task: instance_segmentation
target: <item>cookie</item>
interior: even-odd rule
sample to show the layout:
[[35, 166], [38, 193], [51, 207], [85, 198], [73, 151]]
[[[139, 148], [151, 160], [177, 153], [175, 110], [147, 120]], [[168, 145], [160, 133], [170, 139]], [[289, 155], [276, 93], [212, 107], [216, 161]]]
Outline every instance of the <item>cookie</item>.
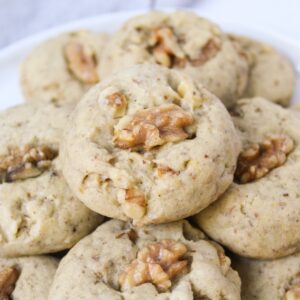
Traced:
[[50, 291], [49, 300], [87, 299], [91, 300], [95, 299], [116, 300], [122, 299], [126, 300], [141, 299], [145, 300], [162, 299], [176, 299], [189, 300], [196, 299], [231, 300], [240, 299], [240, 280], [238, 274], [230, 267], [231, 261], [224, 253], [223, 249], [218, 244], [205, 240], [202, 232], [194, 228], [186, 221], [182, 221], [161, 225], [151, 225], [141, 228], [133, 228], [127, 223], [116, 220], [111, 220], [98, 227], [96, 231], [79, 242], [61, 261]]
[[102, 217], [89, 210], [79, 200], [74, 197], [62, 175], [58, 154], [59, 154], [58, 144], [69, 113], [72, 107], [58, 107], [49, 103], [26, 103], [0, 113], [0, 126], [1, 130], [0, 149], [0, 256], [10, 256], [29, 255], [54, 252], [69, 248], [95, 228], [102, 221]]
[[77, 103], [90, 86], [100, 81], [99, 66], [101, 63], [101, 55], [102, 49], [107, 40], [107, 36], [104, 34], [81, 30], [80, 31], [64, 33], [58, 36], [44, 42], [31, 51], [22, 64], [21, 69], [21, 84], [24, 96], [29, 101], [37, 101], [52, 102], [61, 104], [66, 103]]
[[247, 58], [250, 72], [249, 75], [249, 80], [244, 95], [246, 97], [252, 97], [259, 96], [264, 97], [271, 101], [284, 106], [288, 106], [295, 90], [295, 82], [296, 82], [294, 69], [290, 61], [282, 54], [270, 46], [255, 40], [246, 37], [231, 35], [230, 37], [232, 41], [236, 43], [242, 52]]
[[53, 280], [58, 264], [58, 260], [52, 257], [40, 256], [35, 256], [31, 257], [13, 258], [10, 259], [0, 258], [0, 299], [7, 300], [11, 299], [16, 300], [34, 300], [32, 299], [44, 300], [48, 299], [49, 290]]
[[233, 258], [233, 266], [237, 269], [242, 280], [242, 300], [255, 300], [259, 299], [268, 300], [295, 300], [299, 299], [300, 283], [300, 254], [298, 253], [287, 257], [275, 260], [265, 260], [261, 261], [242, 258]]
[[299, 184], [300, 168], [300, 119], [298, 115], [265, 99], [258, 97], [240, 100], [232, 113], [235, 125], [240, 131], [244, 149], [240, 155], [238, 161], [237, 169], [235, 173], [235, 183], [212, 205], [195, 217], [196, 221], [208, 235], [241, 256], [264, 259], [281, 257], [300, 251], [300, 226], [299, 222], [300, 208], [300, 188]]
[[75, 195], [91, 209], [106, 216], [127, 221], [131, 220], [138, 225], [163, 223], [178, 220], [194, 214], [206, 207], [225, 191], [232, 181], [237, 157], [240, 150], [240, 142], [229, 114], [221, 102], [204, 88], [182, 73], [152, 64], [142, 64], [118, 73], [104, 81], [90, 90], [72, 113], [63, 141], [61, 150], [64, 175]]
[[190, 12], [172, 12], [174, 13], [153, 12], [133, 18], [126, 22], [107, 44], [103, 51], [102, 63], [100, 69], [102, 76], [106, 76], [113, 72], [135, 64], [148, 63], [156, 63], [171, 68], [177, 69], [188, 74], [196, 81], [201, 83], [209, 90], [216, 95], [229, 107], [242, 95], [246, 86], [248, 75], [248, 66], [245, 57], [239, 54], [231, 42], [217, 25]]

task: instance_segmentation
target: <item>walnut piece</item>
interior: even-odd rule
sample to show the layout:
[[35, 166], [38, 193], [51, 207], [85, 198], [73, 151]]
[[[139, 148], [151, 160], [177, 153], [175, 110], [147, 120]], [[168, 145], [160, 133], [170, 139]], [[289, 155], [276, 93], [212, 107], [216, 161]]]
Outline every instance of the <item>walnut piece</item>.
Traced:
[[133, 229], [131, 227], [131, 229], [124, 231], [116, 235], [116, 239], [122, 238], [127, 236], [128, 239], [133, 243], [135, 243], [138, 238], [138, 236], [137, 232]]
[[178, 39], [176, 37], [172, 28], [168, 26], [161, 26], [153, 30], [149, 39], [150, 51], [153, 55], [157, 63], [167, 67], [174, 67], [172, 66], [184, 67], [186, 63], [185, 55], [179, 45]]
[[58, 151], [48, 146], [44, 145], [36, 146], [30, 145], [26, 145], [20, 148], [10, 148], [8, 155], [4, 155], [0, 156], [0, 183], [8, 182], [12, 182], [18, 180], [22, 180], [39, 176], [46, 170], [50, 167], [52, 160], [58, 155]]
[[195, 58], [191, 58], [188, 54], [184, 53], [183, 49], [181, 48], [179, 40], [176, 36], [173, 29], [170, 27], [165, 25], [154, 29], [151, 34], [149, 40], [149, 49], [158, 64], [160, 64], [170, 68], [175, 67], [180, 68], [184, 68], [188, 62], [194, 66], [200, 66], [202, 65], [212, 58], [217, 55], [221, 47], [219, 39], [209, 39], [205, 45], [201, 48], [199, 55]]
[[93, 51], [88, 47], [78, 42], [73, 41], [68, 43], [65, 47], [64, 51], [66, 60], [70, 71], [78, 80], [86, 84], [91, 84], [98, 83], [99, 79], [97, 71], [97, 63], [95, 55]]
[[8, 267], [0, 271], [0, 300], [9, 300], [12, 293], [14, 289], [16, 281], [18, 280], [19, 274], [18, 270], [12, 267]]
[[190, 59], [191, 64], [195, 66], [199, 66], [202, 65], [215, 56], [216, 56], [220, 49], [220, 43], [218, 42], [214, 39], [210, 39], [201, 50], [201, 51], [198, 57], [193, 59]]
[[171, 104], [142, 110], [133, 115], [133, 116], [127, 125], [120, 129], [115, 130], [115, 134], [113, 142], [118, 147], [122, 149], [139, 148], [148, 150], [156, 146], [159, 146], [169, 142], [177, 142], [188, 138], [188, 134], [184, 131], [184, 127], [191, 125], [194, 121], [192, 116], [177, 105]]
[[166, 174], [173, 175], [179, 175], [180, 172], [179, 171], [175, 171], [175, 170], [165, 165], [159, 164], [158, 163], [156, 170], [158, 176], [162, 176]]
[[285, 295], [284, 300], [300, 300], [300, 283], [297, 284], [293, 285], [287, 290], [287, 291]]
[[286, 135], [282, 134], [280, 135], [274, 135], [264, 141], [260, 144], [253, 144], [251, 145], [239, 155], [236, 172], [235, 173], [235, 180], [239, 183], [247, 183], [263, 177], [273, 169], [283, 165], [287, 158], [287, 156], [294, 148], [294, 143], [292, 139]]
[[170, 240], [162, 240], [162, 241], [148, 245], [148, 246], [138, 251], [137, 258], [130, 263], [120, 277], [119, 282], [122, 290], [126, 290], [144, 283], [151, 283], [155, 285], [159, 292], [163, 292], [168, 290], [172, 285], [171, 281], [173, 278], [187, 270], [188, 262], [187, 260], [180, 260], [188, 251], [187, 247], [183, 243]]
[[132, 188], [125, 190], [125, 202], [123, 205], [124, 209], [124, 213], [129, 217], [133, 219], [139, 219], [143, 217], [145, 215], [146, 211], [146, 200], [144, 194], [140, 191], [137, 189]]
[[113, 108], [114, 112], [114, 117], [119, 117], [123, 116], [127, 108], [127, 100], [125, 95], [119, 92], [116, 92], [106, 97], [107, 103], [109, 106]]

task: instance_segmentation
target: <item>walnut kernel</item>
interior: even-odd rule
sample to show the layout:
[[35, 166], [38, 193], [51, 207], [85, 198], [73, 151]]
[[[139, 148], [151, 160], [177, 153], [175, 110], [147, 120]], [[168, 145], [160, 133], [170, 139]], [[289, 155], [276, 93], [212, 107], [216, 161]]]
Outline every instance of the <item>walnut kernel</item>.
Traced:
[[19, 274], [18, 270], [12, 267], [8, 267], [0, 271], [0, 299], [3, 300], [9, 300], [12, 293], [14, 289], [16, 281], [18, 280]]
[[8, 155], [4, 155], [0, 156], [0, 183], [8, 182], [12, 182], [18, 180], [22, 180], [39, 176], [46, 170], [50, 167], [52, 161], [58, 154], [57, 150], [53, 149], [46, 145], [35, 146], [31, 145], [26, 145], [19, 148], [18, 147], [10, 149]]
[[157, 63], [163, 65], [167, 67], [172, 67], [177, 64], [179, 67], [184, 67], [186, 62], [184, 53], [180, 47], [177, 39], [172, 28], [168, 26], [160, 26], [162, 27], [155, 28], [152, 32], [149, 41], [150, 47], [150, 51], [153, 55]]
[[130, 263], [120, 277], [119, 281], [122, 291], [144, 283], [151, 283], [155, 285], [159, 292], [163, 292], [168, 290], [172, 284], [171, 280], [178, 275], [182, 274], [187, 269], [188, 261], [180, 259], [187, 253], [188, 249], [183, 243], [170, 240], [162, 240], [162, 241], [148, 245], [148, 246], [138, 251], [137, 258]]
[[140, 191], [137, 189], [132, 188], [125, 190], [125, 201], [123, 205], [124, 209], [124, 213], [129, 217], [133, 219], [139, 219], [143, 217], [145, 215], [146, 211], [146, 200], [144, 194]]
[[88, 47], [78, 42], [72, 42], [68, 43], [65, 47], [64, 51], [66, 60], [68, 65], [68, 67], [71, 72], [77, 79], [86, 84], [91, 84], [98, 83], [99, 79], [97, 71], [97, 64], [95, 55], [93, 51]]
[[204, 46], [201, 50], [201, 51], [198, 57], [193, 59], [190, 59], [191, 64], [195, 66], [199, 66], [202, 65], [215, 56], [216, 56], [220, 49], [220, 44], [214, 39], [210, 39]]
[[247, 183], [263, 177], [273, 169], [283, 165], [287, 158], [287, 156], [294, 148], [294, 143], [292, 139], [286, 135], [282, 134], [280, 135], [274, 135], [264, 141], [260, 144], [253, 144], [251, 145], [239, 155], [237, 167], [235, 174], [235, 180], [240, 183]]
[[115, 131], [115, 136], [113, 141], [116, 146], [123, 149], [138, 148], [143, 148], [148, 150], [156, 146], [159, 146], [169, 142], [177, 142], [188, 138], [188, 134], [185, 132], [184, 127], [191, 125], [194, 121], [192, 116], [177, 105], [169, 104], [147, 109], [137, 112], [126, 126]]
[[123, 116], [127, 108], [127, 100], [125, 95], [119, 92], [116, 92], [106, 97], [107, 103], [108, 105], [114, 109], [114, 117], [119, 117]]

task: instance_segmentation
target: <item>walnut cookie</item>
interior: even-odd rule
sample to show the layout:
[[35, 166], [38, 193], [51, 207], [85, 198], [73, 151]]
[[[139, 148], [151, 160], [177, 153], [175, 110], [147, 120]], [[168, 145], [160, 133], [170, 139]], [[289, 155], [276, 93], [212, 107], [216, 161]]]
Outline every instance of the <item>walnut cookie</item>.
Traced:
[[55, 258], [47, 256], [34, 256], [30, 257], [12, 258], [10, 259], [0, 258], [0, 299], [3, 300], [34, 300], [32, 299], [44, 300], [48, 299], [49, 290], [53, 280], [58, 264], [59, 260]]
[[247, 84], [248, 76], [248, 65], [244, 56], [239, 54], [232, 43], [217, 25], [190, 12], [185, 12], [184, 11], [171, 13], [153, 12], [133, 18], [126, 22], [119, 31], [115, 33], [104, 49], [100, 70], [103, 77], [107, 76], [113, 72], [135, 64], [146, 63], [154, 63], [185, 72], [195, 80], [202, 83], [205, 87], [221, 99], [225, 104], [228, 107], [235, 103], [236, 99], [241, 97]]
[[240, 280], [238, 274], [230, 267], [231, 261], [224, 253], [222, 247], [215, 243], [204, 239], [204, 235], [201, 231], [194, 228], [186, 221], [180, 221], [168, 224], [152, 225], [140, 228], [133, 228], [127, 223], [116, 220], [111, 220], [98, 227], [93, 233], [80, 241], [61, 261], [50, 291], [49, 300], [85, 299], [89, 300], [98, 299], [113, 300], [162, 299], [166, 300], [171, 299], [189, 300], [196, 299], [219, 300], [223, 299], [230, 300], [240, 299]]
[[57, 107], [49, 103], [27, 103], [8, 109], [0, 114], [1, 137], [0, 144], [0, 256], [10, 256], [29, 255], [54, 252], [71, 247], [80, 239], [91, 231], [104, 219], [88, 209], [78, 200], [74, 197], [62, 176], [58, 154], [58, 147], [61, 137], [61, 131], [72, 108], [68, 106], [62, 107]]
[[255, 40], [243, 36], [229, 35], [230, 39], [237, 45], [241, 52], [247, 59], [249, 66], [249, 78], [246, 90], [245, 89], [244, 97], [252, 97], [259, 96], [264, 97], [271, 101], [287, 107], [294, 93], [296, 80], [292, 64], [285, 56], [270, 46]]
[[72, 113], [66, 130], [61, 149], [64, 175], [75, 195], [91, 209], [106, 216], [127, 221], [132, 220], [135, 225], [154, 224], [178, 220], [193, 215], [206, 207], [225, 191], [232, 181], [240, 146], [240, 142], [228, 112], [220, 101], [199, 84], [195, 84], [189, 77], [182, 73], [152, 64], [143, 64], [127, 69], [112, 76], [90, 90]]
[[211, 237], [239, 255], [261, 259], [276, 258], [292, 254], [300, 250], [300, 226], [299, 222], [300, 206], [300, 189], [299, 185], [300, 167], [300, 119], [297, 114], [265, 99], [257, 97], [238, 101], [236, 106], [232, 113], [234, 122], [240, 132], [244, 148], [238, 159], [238, 164], [235, 176], [235, 183], [214, 203], [195, 217], [195, 220], [204, 231]]
[[260, 261], [242, 258], [233, 258], [233, 266], [237, 269], [242, 280], [242, 300], [255, 300], [259, 299], [268, 300], [296, 300], [300, 299], [300, 254], [298, 253], [293, 255], [275, 260], [266, 260]]
[[66, 103], [77, 103], [90, 86], [100, 81], [99, 68], [101, 61], [101, 55], [102, 49], [107, 40], [107, 35], [100, 33], [94, 33], [89, 31], [81, 30], [82, 31], [64, 33], [58, 36], [45, 41], [34, 49], [23, 62], [21, 68], [21, 84], [24, 96], [29, 101], [41, 101], [52, 102], [61, 104]]

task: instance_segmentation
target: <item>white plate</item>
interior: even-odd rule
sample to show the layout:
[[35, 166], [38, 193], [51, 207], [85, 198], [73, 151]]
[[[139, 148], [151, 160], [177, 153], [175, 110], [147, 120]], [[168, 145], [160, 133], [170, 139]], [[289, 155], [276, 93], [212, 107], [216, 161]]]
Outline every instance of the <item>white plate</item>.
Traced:
[[[112, 32], [118, 29], [124, 21], [133, 16], [144, 12], [142, 11], [137, 11], [133, 12], [126, 12], [107, 14], [78, 21], [54, 28], [32, 36], [10, 46], [0, 51], [0, 110], [22, 102], [23, 100], [19, 83], [19, 65], [24, 58], [36, 45], [45, 40], [62, 32], [76, 29], [85, 28], [97, 31]], [[245, 26], [240, 24], [235, 24], [225, 20], [214, 20], [222, 27], [224, 31], [242, 34], [264, 41], [272, 45], [288, 56], [293, 63], [297, 74], [297, 87], [293, 102], [295, 103], [298, 98], [300, 102], [300, 42], [277, 34], [273, 32], [268, 32], [259, 28]], [[196, 11], [199, 15], [202, 13]]]

